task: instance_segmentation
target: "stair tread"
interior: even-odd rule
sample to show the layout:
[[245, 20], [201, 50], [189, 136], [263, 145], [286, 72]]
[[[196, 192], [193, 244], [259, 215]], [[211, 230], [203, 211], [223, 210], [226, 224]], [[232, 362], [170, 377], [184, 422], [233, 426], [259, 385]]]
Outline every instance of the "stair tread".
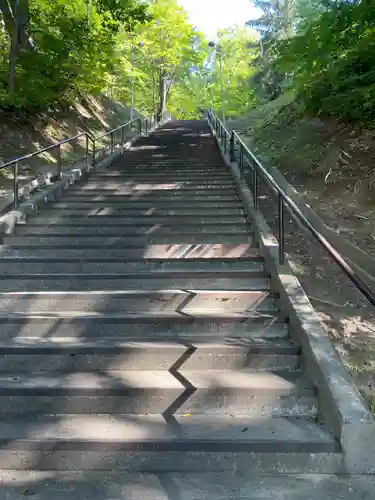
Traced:
[[224, 262], [219, 260], [193, 261], [184, 261], [148, 262], [144, 261], [134, 262], [113, 262], [109, 260], [106, 262], [84, 262], [79, 261], [75, 262], [48, 262], [17, 259], [13, 262], [9, 259], [2, 259], [0, 256], [0, 275], [9, 277], [12, 276], [19, 278], [21, 273], [23, 278], [30, 276], [44, 276], [48, 277], [53, 275], [68, 276], [73, 273], [76, 276], [81, 276], [87, 274], [94, 276], [110, 276], [113, 274], [127, 276], [131, 276], [135, 273], [139, 276], [145, 275], [156, 277], [170, 274], [183, 275], [196, 275], [208, 273], [213, 273], [219, 275], [231, 273], [246, 276], [266, 276], [264, 269], [264, 262], [260, 259], [256, 259], [245, 261], [240, 261]]
[[89, 339], [71, 337], [47, 338], [27, 338], [23, 337], [7, 341], [0, 342], [0, 354], [15, 354], [62, 353], [76, 353], [85, 354], [98, 351], [103, 352], [126, 352], [148, 350], [160, 350], [185, 351], [189, 349], [212, 352], [232, 352], [245, 351], [249, 353], [281, 353], [295, 354], [299, 353], [300, 348], [299, 344], [289, 338], [281, 339], [253, 338], [236, 338], [219, 340], [204, 341], [196, 339], [188, 343], [180, 339], [167, 339], [159, 338], [144, 340], [140, 339], [126, 340], [122, 337], [112, 338], [101, 338], [94, 341]]
[[39, 246], [36, 241], [33, 245], [15, 245], [13, 240], [9, 238], [8, 243], [0, 248], [0, 253], [1, 259], [28, 258], [34, 259], [39, 258], [44, 261], [50, 260], [91, 261], [128, 261], [157, 260], [166, 259], [173, 260], [219, 259], [228, 258], [247, 259], [259, 256], [259, 251], [254, 242], [236, 243], [207, 243], [203, 244], [185, 243], [162, 244], [148, 243], [146, 248], [139, 243], [130, 248], [119, 248], [107, 247], [104, 254], [102, 248], [89, 247], [85, 249], [84, 253], [81, 248], [66, 248], [62, 249], [54, 245], [51, 247]]
[[31, 277], [24, 276], [14, 279], [2, 275], [1, 283], [0, 300], [7, 294], [25, 296], [25, 294], [67, 294], [71, 293], [92, 295], [93, 294], [113, 295], [128, 294], [169, 294], [188, 295], [210, 293], [224, 294], [228, 295], [233, 292], [233, 296], [241, 292], [241, 295], [254, 293], [260, 291], [266, 291], [270, 289], [269, 277], [255, 277], [243, 276], [219, 277], [213, 272], [211, 277], [186, 277], [153, 275], [143, 276], [135, 273], [125, 276], [118, 274], [88, 275], [80, 276], [76, 274], [41, 276], [36, 275]]
[[193, 232], [189, 233], [171, 234], [163, 234], [117, 235], [114, 231], [113, 236], [103, 234], [98, 236], [94, 234], [87, 236], [81, 235], [77, 236], [73, 234], [67, 235], [50, 235], [46, 234], [40, 235], [12, 236], [7, 237], [6, 242], [7, 247], [30, 248], [31, 244], [41, 248], [55, 247], [66, 248], [85, 248], [90, 249], [97, 247], [112, 249], [119, 248], [126, 250], [128, 248], [142, 248], [144, 252], [149, 252], [149, 245], [161, 245], [171, 247], [175, 245], [186, 245], [190, 246], [211, 245], [254, 245], [254, 236], [250, 235], [246, 232], [241, 234], [201, 233]]
[[118, 415], [114, 416], [99, 414], [93, 415], [48, 415], [25, 419], [20, 418], [9, 421], [3, 420], [0, 429], [0, 441], [6, 441], [8, 450], [14, 447], [22, 449], [21, 445], [30, 442], [48, 443], [62, 441], [69, 443], [119, 443], [152, 443], [174, 441], [182, 442], [197, 441], [206, 442], [215, 441], [221, 443], [230, 442], [237, 443], [274, 443], [277, 447], [278, 443], [322, 443], [335, 445], [331, 451], [339, 451], [334, 438], [326, 429], [312, 421], [306, 419], [284, 418], [257, 419], [244, 416], [216, 416], [210, 415], [174, 416], [173, 420], [178, 425], [172, 425], [161, 415]]
[[[255, 372], [246, 368], [239, 370], [185, 370], [181, 367], [176, 376], [168, 370], [113, 370], [109, 368], [105, 374], [98, 372], [48, 373], [35, 371], [31, 374], [6, 374], [0, 373], [0, 395], [7, 391], [31, 391], [35, 396], [39, 390], [52, 390], [60, 393], [71, 390], [83, 391], [88, 390], [102, 391], [115, 390], [130, 390], [134, 389], [145, 390], [182, 389], [200, 389], [216, 391], [221, 389], [248, 390], [261, 395], [270, 392], [278, 395], [305, 394], [313, 395], [314, 389], [306, 377], [298, 371], [288, 371], [279, 373], [271, 372]], [[179, 381], [182, 376], [186, 381]]]

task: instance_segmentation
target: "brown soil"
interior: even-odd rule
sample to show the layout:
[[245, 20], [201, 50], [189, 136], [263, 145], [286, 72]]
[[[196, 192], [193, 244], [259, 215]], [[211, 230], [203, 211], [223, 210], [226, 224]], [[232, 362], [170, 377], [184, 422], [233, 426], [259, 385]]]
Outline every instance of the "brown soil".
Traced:
[[[38, 116], [28, 117], [17, 117], [4, 114], [0, 115], [0, 166], [10, 160], [25, 155], [52, 145], [57, 142], [87, 131], [93, 136], [98, 136], [111, 129], [129, 120], [129, 110], [120, 103], [111, 100], [104, 96], [94, 97], [90, 96], [65, 107], [59, 106]], [[26, 183], [39, 174], [50, 172], [54, 173], [57, 169], [57, 148], [48, 152], [41, 154], [19, 164], [21, 184]], [[70, 144], [63, 145], [61, 152], [63, 167], [69, 168], [85, 156], [85, 138], [80, 138]], [[0, 170], [0, 198], [6, 195], [12, 188], [13, 171]]]

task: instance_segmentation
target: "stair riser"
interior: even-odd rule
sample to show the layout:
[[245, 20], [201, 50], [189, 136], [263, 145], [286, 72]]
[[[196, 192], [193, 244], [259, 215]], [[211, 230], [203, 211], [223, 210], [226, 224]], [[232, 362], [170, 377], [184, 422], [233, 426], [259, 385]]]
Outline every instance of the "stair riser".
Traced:
[[81, 338], [93, 340], [112, 337], [117, 339], [121, 337], [125, 340], [143, 341], [161, 338], [178, 339], [192, 342], [206, 339], [224, 339], [233, 337], [250, 338], [256, 337], [271, 338], [285, 338], [288, 332], [285, 323], [273, 323], [267, 320], [261, 321], [216, 321], [207, 322], [201, 321], [189, 322], [178, 319], [167, 321], [152, 319], [146, 320], [139, 316], [132, 320], [104, 321], [99, 318], [83, 320], [65, 319], [35, 319], [29, 318], [14, 320], [8, 322], [0, 320], [1, 336], [3, 341], [15, 338], [31, 338], [35, 339], [42, 338]]
[[[217, 452], [191, 451], [187, 450], [164, 452], [160, 450], [150, 451], [120, 451], [114, 445], [112, 451], [82, 451], [66, 450], [62, 451], [14, 450], [7, 449], [0, 452], [0, 469], [28, 470], [99, 471], [110, 470], [151, 473], [166, 472], [210, 472], [253, 473], [328, 474], [336, 474], [345, 473], [343, 457], [340, 453], [309, 452], [291, 453], [283, 453], [276, 449], [267, 451], [263, 453], [255, 453], [250, 450], [238, 452], [226, 452], [224, 448]], [[50, 448], [54, 449], [54, 443], [50, 443]]]
[[[38, 292], [73, 292], [110, 291], [115, 292], [119, 290], [149, 290], [153, 291], [164, 290], [199, 290], [198, 296], [202, 290], [221, 291], [233, 290], [246, 292], [268, 290], [270, 289], [270, 283], [267, 277], [238, 276], [228, 273], [230, 277], [212, 277], [218, 275], [214, 272], [207, 277], [201, 276], [185, 277], [167, 276], [141, 276], [134, 274], [126, 276], [119, 275], [109, 276], [102, 276], [88, 275], [81, 277], [74, 274], [70, 276], [52, 275], [48, 278], [34, 276], [30, 278], [22, 277], [7, 278], [3, 277], [1, 283], [0, 301], [3, 297], [1, 293], [16, 293], [20, 291], [33, 293]], [[183, 297], [187, 299], [194, 298], [197, 292], [193, 292]], [[95, 301], [106, 300], [106, 296], [97, 296]], [[229, 291], [225, 295], [225, 301], [231, 298]]]
[[[37, 371], [51, 374], [55, 372], [74, 373], [113, 370], [170, 370], [176, 363], [180, 363], [180, 359], [184, 352], [183, 348], [180, 353], [166, 351], [159, 348], [141, 352], [126, 353], [114, 354], [101, 353], [99, 348], [97, 354], [86, 354], [64, 355], [50, 354], [32, 355], [2, 354], [0, 361], [0, 373], [31, 373]], [[216, 352], [214, 349], [212, 354], [206, 353], [200, 354], [198, 350], [182, 364], [183, 368], [187, 370], [239, 370], [245, 368], [249, 370], [265, 372], [272, 371], [299, 370], [301, 366], [299, 355], [275, 354], [249, 354], [244, 350], [239, 354]]]
[[245, 313], [251, 311], [278, 311], [278, 300], [265, 292], [252, 292], [245, 294], [224, 293], [220, 294], [213, 292], [192, 294], [186, 293], [177, 294], [173, 292], [155, 293], [149, 292], [141, 295], [129, 294], [124, 295], [104, 294], [74, 294], [68, 295], [60, 294], [52, 295], [47, 293], [43, 295], [32, 294], [28, 295], [0, 295], [0, 307], [2, 315], [15, 312], [24, 314], [41, 312], [56, 313], [62, 312], [91, 313], [100, 313], [126, 311], [137, 311], [158, 312], [177, 311], [183, 314], [198, 315], [209, 312], [221, 314], [228, 312]]
[[142, 263], [109, 262], [103, 263], [75, 262], [58, 262], [54, 263], [44, 262], [30, 262], [21, 260], [17, 262], [5, 261], [0, 260], [0, 276], [13, 275], [19, 279], [26, 274], [67, 274], [71, 273], [78, 274], [103, 274], [116, 275], [120, 274], [127, 275], [129, 279], [133, 274], [151, 276], [156, 279], [165, 277], [174, 278], [212, 277], [213, 272], [218, 278], [227, 276], [228, 278], [230, 273], [234, 276], [246, 277], [249, 279], [264, 276], [264, 266], [262, 262], [253, 261], [225, 263], [208, 261], [204, 263], [189, 261], [158, 263]]
[[[188, 246], [195, 245], [255, 245], [254, 237], [247, 234], [238, 235], [234, 234], [209, 234], [205, 233], [197, 234], [197, 232], [189, 234], [149, 235], [129, 236], [111, 236], [106, 235], [98, 236], [86, 236], [74, 237], [69, 235], [57, 237], [44, 235], [38, 236], [11, 236], [6, 239], [6, 244], [26, 248], [32, 246], [58, 248], [71, 248], [92, 249], [96, 247], [103, 247], [100, 252], [102, 257], [105, 249], [105, 256], [109, 259], [107, 251], [115, 248], [124, 249], [133, 247], [138, 249], [138, 259], [152, 254], [151, 245], [165, 245], [169, 247], [176, 245], [183, 245]], [[178, 249], [172, 248], [169, 253], [172, 254]], [[122, 260], [126, 260], [126, 255], [124, 255]]]
[[145, 414], [149, 413], [158, 414], [169, 414], [171, 407], [174, 415], [185, 415], [191, 413], [195, 415], [229, 415], [244, 415], [248, 418], [282, 418], [286, 417], [313, 418], [317, 415], [316, 401], [313, 396], [279, 396], [271, 391], [268, 396], [264, 388], [261, 395], [245, 390], [224, 390], [214, 388], [210, 390], [198, 390], [184, 403], [175, 410], [176, 401], [185, 400], [181, 390], [162, 389], [122, 391], [114, 396], [105, 391], [93, 393], [82, 389], [78, 395], [68, 390], [58, 392], [51, 390], [43, 395], [36, 393], [22, 394], [0, 395], [0, 416], [15, 415], [43, 414], [48, 415], [82, 414], [86, 415], [100, 413], [100, 414], [129, 415]]
[[109, 171], [107, 175], [98, 175], [94, 173], [85, 181], [85, 185], [98, 184], [99, 187], [108, 183], [116, 183], [139, 182], [145, 183], [164, 182], [180, 182], [192, 184], [200, 184], [208, 182], [209, 185], [221, 185], [227, 183], [233, 184], [233, 175], [229, 172], [224, 172], [218, 173], [217, 171], [207, 174], [206, 172], [202, 173], [186, 173], [180, 172], [178, 173], [171, 171], [166, 174], [162, 171], [130, 171], [116, 174], [116, 172], [111, 175]]
[[173, 225], [168, 223], [158, 224], [147, 224], [143, 225], [139, 224], [129, 225], [124, 226], [120, 224], [107, 226], [103, 225], [96, 226], [92, 225], [82, 226], [71, 225], [65, 226], [61, 225], [41, 226], [18, 225], [16, 228], [16, 234], [20, 236], [41, 237], [39, 236], [57, 237], [70, 236], [81, 237], [100, 236], [111, 237], [126, 236], [133, 237], [139, 235], [152, 238], [153, 237], [172, 235], [175, 236], [195, 234], [199, 236], [208, 234], [223, 235], [236, 235], [241, 234], [246, 235], [250, 233], [250, 226], [243, 221], [239, 224], [201, 224], [198, 220], [196, 224], [187, 225], [182, 223]]
[[[208, 201], [200, 200], [193, 203], [189, 203], [182, 200], [177, 201], [171, 200], [164, 201], [160, 200], [150, 202], [138, 199], [133, 200], [112, 201], [98, 200], [93, 201], [89, 200], [73, 201], [61, 201], [57, 202], [51, 206], [51, 213], [57, 209], [61, 215], [61, 210], [67, 210], [66, 214], [69, 214], [68, 210], [72, 210], [76, 213], [90, 212], [95, 211], [95, 214], [104, 213], [109, 213], [124, 212], [128, 213], [139, 210], [155, 213], [162, 211], [178, 211], [199, 212], [199, 216], [206, 215], [214, 210], [218, 214], [222, 213], [229, 214], [235, 211], [238, 213], [243, 210], [239, 200], [235, 199], [220, 204], [216, 201]], [[43, 213], [48, 213], [44, 209]]]
[[136, 179], [124, 179], [120, 181], [112, 181], [108, 180], [104, 183], [99, 181], [99, 182], [89, 178], [87, 182], [80, 184], [76, 184], [72, 189], [73, 192], [81, 191], [90, 194], [91, 192], [106, 193], [110, 193], [120, 191], [125, 193], [158, 191], [156, 192], [171, 191], [193, 192], [196, 191], [225, 190], [235, 191], [235, 185], [232, 179], [224, 180], [214, 182], [210, 181], [209, 177], [204, 178], [199, 181], [183, 180], [174, 180], [166, 177], [158, 179], [146, 179], [139, 181]]
[[[228, 167], [215, 163], [206, 162], [203, 160], [199, 159], [199, 164], [194, 164], [188, 161], [184, 162], [170, 158], [166, 161], [149, 160], [149, 156], [147, 156], [143, 159], [132, 162], [131, 158], [127, 160], [125, 166], [123, 162], [113, 162], [112, 169], [115, 173], [132, 174], [140, 172], [146, 174], [150, 174], [154, 172], [159, 173], [164, 173], [164, 178], [168, 178], [169, 174], [177, 174], [179, 173], [188, 175], [201, 174], [210, 176], [212, 174], [225, 174], [229, 172]], [[99, 176], [104, 171], [98, 171]]]
[[176, 192], [164, 191], [159, 194], [154, 192], [148, 193], [112, 194], [100, 193], [102, 194], [92, 194], [74, 193], [67, 191], [63, 198], [65, 202], [88, 202], [94, 204], [101, 202], [105, 202], [111, 204], [140, 201], [150, 204], [162, 202], [167, 203], [179, 202], [185, 204], [185, 206], [191, 205], [195, 205], [195, 202], [213, 202], [220, 203], [220, 201], [234, 203], [239, 202], [239, 198], [234, 191], [226, 192], [221, 192], [205, 191], [188, 192], [183, 193], [180, 191]]
[[189, 217], [187, 218], [206, 217], [215, 220], [219, 219], [224, 222], [239, 219], [243, 220], [245, 216], [241, 208], [215, 208], [208, 209], [203, 207], [196, 210], [193, 208], [183, 207], [175, 209], [149, 207], [145, 205], [144, 208], [140, 207], [139, 209], [111, 207], [93, 207], [92, 209], [84, 207], [78, 207], [74, 210], [67, 208], [57, 209], [43, 210], [37, 220], [30, 216], [29, 223], [46, 220], [56, 217], [63, 221], [68, 217], [70, 221], [76, 218], [89, 218], [98, 221], [99, 219], [108, 220], [117, 220], [117, 218], [140, 218], [147, 220], [152, 217], [157, 217], [162, 218], [167, 217], [180, 218]]
[[240, 226], [247, 225], [246, 220], [244, 216], [222, 216], [218, 215], [210, 217], [203, 217], [197, 214], [192, 216], [171, 216], [159, 217], [152, 215], [142, 215], [131, 217], [124, 217], [111, 215], [87, 216], [77, 217], [75, 213], [75, 217], [67, 217], [65, 213], [60, 216], [53, 217], [49, 215], [32, 218], [28, 221], [26, 226], [22, 224], [17, 225], [17, 232], [25, 228], [36, 228], [35, 230], [48, 229], [44, 226], [53, 224], [57, 226], [57, 230], [68, 227], [81, 229], [83, 227], [87, 228], [94, 226], [99, 229], [102, 226], [109, 227], [114, 225], [117, 230], [124, 226], [130, 226], [133, 228], [139, 226], [151, 227], [156, 224], [163, 226], [175, 226], [176, 228], [186, 225], [196, 227], [204, 224], [221, 227], [232, 226]]
[[203, 196], [206, 194], [209, 196], [236, 196], [236, 193], [233, 187], [229, 186], [196, 186], [188, 186], [180, 187], [175, 183], [170, 185], [174, 186], [174, 188], [166, 187], [162, 184], [155, 184], [153, 188], [150, 187], [142, 189], [141, 187], [137, 188], [137, 185], [128, 187], [120, 184], [109, 188], [99, 189], [89, 188], [85, 186], [77, 186], [69, 190], [69, 196], [86, 197], [94, 198], [97, 197], [104, 197], [113, 198], [134, 196], [159, 197], [166, 197], [168, 198], [176, 196], [184, 197], [195, 196]]
[[134, 261], [141, 262], [147, 259], [148, 261], [166, 259], [170, 260], [199, 259], [199, 260], [232, 258], [245, 259], [258, 257], [259, 253], [254, 243], [236, 244], [207, 244], [198, 246], [193, 244], [173, 244], [172, 247], [167, 244], [150, 244], [146, 246], [137, 246], [132, 249], [126, 248], [106, 248], [104, 253], [102, 249], [86, 248], [84, 252], [80, 248], [72, 249], [68, 247], [63, 250], [55, 247], [51, 248], [44, 248], [37, 245], [27, 245], [17, 246], [14, 242], [14, 240], [9, 238], [8, 243], [13, 247], [3, 247], [1, 257], [19, 257], [20, 259], [29, 258], [40, 258], [43, 262], [67, 260], [85, 262], [85, 261], [108, 262], [108, 261], [127, 262]]

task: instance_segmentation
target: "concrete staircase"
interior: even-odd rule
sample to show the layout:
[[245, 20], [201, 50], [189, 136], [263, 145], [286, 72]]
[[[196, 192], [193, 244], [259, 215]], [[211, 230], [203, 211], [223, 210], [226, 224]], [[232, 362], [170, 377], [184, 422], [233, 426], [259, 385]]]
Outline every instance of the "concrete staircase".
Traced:
[[246, 219], [230, 173], [222, 161], [213, 137], [204, 122], [169, 122], [149, 136], [141, 138], [107, 169], [98, 170], [66, 193], [64, 197], [17, 229], [5, 242], [0, 263], [1, 280], [0, 307], [0, 469], [117, 470], [152, 472], [168, 471], [337, 472], [343, 459], [339, 444], [320, 421], [316, 389], [303, 371], [300, 346], [288, 337], [288, 325], [258, 249], [251, 226]]

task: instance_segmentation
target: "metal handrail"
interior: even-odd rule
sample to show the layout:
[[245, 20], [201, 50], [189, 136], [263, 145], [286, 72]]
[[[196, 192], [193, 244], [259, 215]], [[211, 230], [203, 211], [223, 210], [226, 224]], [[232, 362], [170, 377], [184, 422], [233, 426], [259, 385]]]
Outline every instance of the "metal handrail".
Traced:
[[[225, 153], [229, 152], [230, 160], [235, 162], [236, 141], [239, 145], [239, 165], [241, 182], [244, 182], [244, 175], [245, 161], [252, 171], [254, 209], [258, 210], [258, 180], [260, 174], [262, 178], [268, 182], [273, 192], [277, 194], [278, 200], [278, 232], [279, 260], [280, 264], [284, 264], [285, 260], [285, 241], [284, 208], [286, 207], [293, 218], [297, 220], [305, 230], [309, 232], [318, 243], [329, 255], [336, 263], [350, 280], [369, 302], [375, 308], [375, 294], [366, 283], [359, 278], [355, 270], [329, 242], [313, 225], [305, 216], [297, 205], [281, 187], [270, 173], [255, 156], [241, 139], [236, 131], [229, 131], [217, 117], [210, 111], [206, 113], [206, 118], [214, 129], [218, 138], [221, 142]], [[245, 155], [248, 155], [251, 161], [247, 161]]]
[[114, 138], [117, 131], [121, 130], [121, 140], [119, 143], [121, 146], [121, 152], [123, 152], [125, 141], [125, 129], [130, 126], [130, 129], [133, 130], [133, 124], [138, 122], [138, 127], [137, 131], [139, 135], [149, 132], [155, 123], [154, 118], [143, 118], [137, 117], [94, 138], [89, 132], [84, 132], [60, 141], [41, 149], [6, 162], [0, 166], [0, 171], [9, 168], [13, 168], [13, 208], [17, 211], [19, 204], [19, 164], [22, 162], [49, 151], [53, 149], [57, 148], [57, 170], [56, 175], [59, 180], [62, 175], [62, 163], [61, 146], [72, 142], [85, 136], [85, 160], [88, 165], [89, 161], [89, 142], [92, 142], [92, 165], [95, 166], [98, 152], [96, 143], [109, 135], [111, 139], [110, 144], [111, 155], [114, 152], [115, 144]]
[[55, 143], [51, 145], [31, 153], [25, 155], [21, 157], [16, 158], [5, 163], [0, 166], [0, 171], [13, 165], [18, 162], [21, 162], [43, 153], [60, 146], [70, 142], [84, 136], [88, 136], [92, 140], [88, 133], [84, 132], [74, 136]]

